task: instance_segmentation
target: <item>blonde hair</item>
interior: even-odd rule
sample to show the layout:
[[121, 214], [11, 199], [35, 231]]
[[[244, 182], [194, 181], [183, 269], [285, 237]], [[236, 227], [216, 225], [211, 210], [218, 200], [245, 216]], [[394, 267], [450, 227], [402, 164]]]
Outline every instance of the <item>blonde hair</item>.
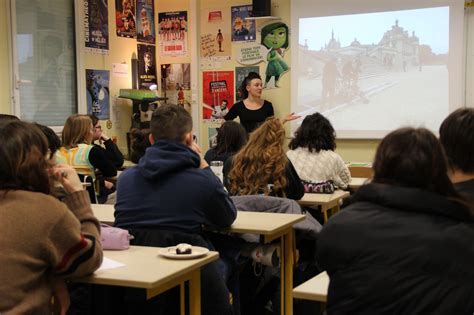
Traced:
[[[230, 193], [234, 195], [246, 195], [259, 194], [285, 196], [285, 189], [287, 182], [285, 175], [285, 170], [288, 160], [284, 151], [283, 146], [285, 135], [285, 131], [281, 122], [278, 118], [271, 117], [264, 122], [260, 127], [251, 133], [248, 143], [237, 153], [233, 159], [232, 168], [228, 176]], [[273, 184], [273, 189], [269, 188], [268, 184]]]
[[75, 114], [68, 117], [65, 123], [62, 134], [62, 145], [68, 149], [76, 147], [80, 143], [91, 144], [91, 131], [92, 121], [90, 117], [86, 115]]

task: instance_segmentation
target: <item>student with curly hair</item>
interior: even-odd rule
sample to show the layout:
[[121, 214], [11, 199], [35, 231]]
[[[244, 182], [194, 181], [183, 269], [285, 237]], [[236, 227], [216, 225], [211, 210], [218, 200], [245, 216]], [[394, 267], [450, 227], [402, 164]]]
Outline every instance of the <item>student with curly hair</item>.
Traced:
[[290, 149], [287, 153], [288, 157], [293, 164], [299, 176], [302, 180], [315, 182], [332, 180], [336, 186], [345, 189], [350, 181], [351, 177], [350, 173], [342, 158], [333, 150], [336, 148], [335, 137], [335, 131], [328, 119], [318, 113], [316, 113], [305, 117], [301, 125], [295, 133], [295, 136], [288, 145]]
[[248, 142], [232, 159], [228, 159], [225, 164], [223, 170], [226, 186], [231, 195], [252, 195], [261, 194], [298, 200], [302, 198], [304, 194], [304, 188], [299, 177], [290, 161], [286, 156], [283, 147], [285, 136], [285, 131], [282, 123], [278, 118], [270, 118], [251, 134]]

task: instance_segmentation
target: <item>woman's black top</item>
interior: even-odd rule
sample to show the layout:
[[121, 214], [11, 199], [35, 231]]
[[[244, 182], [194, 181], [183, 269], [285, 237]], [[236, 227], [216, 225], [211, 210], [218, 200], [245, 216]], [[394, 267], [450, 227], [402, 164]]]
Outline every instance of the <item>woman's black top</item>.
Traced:
[[242, 100], [234, 104], [227, 114], [224, 118], [226, 120], [232, 120], [239, 116], [241, 125], [243, 126], [248, 134], [254, 130], [269, 117], [274, 116], [274, 110], [271, 102], [264, 100], [263, 106], [258, 109], [254, 110], [247, 109]]

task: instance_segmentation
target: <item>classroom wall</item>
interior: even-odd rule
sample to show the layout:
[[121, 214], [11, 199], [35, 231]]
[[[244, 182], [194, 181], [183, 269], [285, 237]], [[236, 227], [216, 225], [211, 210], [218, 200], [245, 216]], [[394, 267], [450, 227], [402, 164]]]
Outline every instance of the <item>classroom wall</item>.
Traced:
[[[290, 76], [289, 72], [282, 76], [279, 82], [280, 88], [272, 89], [265, 89], [263, 93], [263, 98], [273, 103], [276, 116], [281, 117], [289, 113], [290, 107]], [[230, 12], [232, 6], [251, 4], [251, 2], [234, 0], [229, 1], [213, 0], [203, 0], [198, 10], [205, 11], [209, 9], [216, 11], [220, 11], [224, 14], [223, 19], [228, 19], [228, 28], [231, 29]], [[203, 69], [201, 69], [199, 76], [199, 90], [202, 91], [202, 72], [211, 70], [226, 71], [235, 71], [235, 67], [243, 66], [235, 61], [235, 56], [231, 55], [231, 60], [225, 61], [218, 61], [206, 63]], [[272, 14], [281, 18], [280, 20], [290, 26], [290, 0], [274, 0], [272, 3]], [[221, 123], [214, 123], [202, 122], [202, 108], [199, 114], [201, 125], [200, 133], [201, 135], [200, 143], [203, 148], [208, 148], [208, 129], [218, 127]], [[261, 41], [259, 31], [263, 25], [274, 21], [266, 20], [256, 20], [257, 36], [257, 42]], [[291, 46], [284, 56], [285, 61], [289, 64], [291, 59], [291, 54], [292, 50]], [[264, 78], [266, 63], [258, 64], [262, 78]], [[243, 43], [241, 42], [233, 42], [231, 45], [232, 51]], [[201, 19], [200, 29], [206, 28], [202, 24], [208, 22]], [[229, 33], [224, 39], [230, 41], [230, 35]]]
[[9, 24], [8, 17], [7, 13], [9, 9], [6, 0], [0, 0], [0, 44], [1, 42], [0, 48], [0, 113], [12, 114], [11, 97], [11, 85], [12, 83], [10, 67], [10, 55]]
[[[110, 70], [113, 63], [125, 63], [130, 66], [131, 59], [136, 53], [136, 40], [117, 37], [115, 33], [115, 1], [109, 1], [109, 23], [110, 50], [108, 55], [86, 53], [82, 45], [80, 52], [83, 58], [83, 65], [79, 73], [82, 79], [85, 77], [85, 69], [99, 69]], [[157, 25], [157, 12], [178, 11], [188, 11], [189, 26], [193, 25], [191, 8], [197, 8], [197, 28], [188, 33], [189, 47], [199, 47], [196, 42], [199, 37], [199, 32], [201, 20], [199, 11], [208, 8], [229, 12], [231, 6], [238, 5], [251, 4], [249, 0], [230, 0], [226, 1], [218, 0], [155, 0], [155, 25]], [[117, 137], [119, 146], [126, 153], [126, 139], [125, 134], [130, 128], [131, 105], [130, 101], [117, 98], [120, 88], [131, 88], [131, 82], [129, 78], [111, 77], [110, 84], [112, 129], [108, 129], [102, 124], [108, 135]], [[0, 27], [0, 40], [3, 44], [0, 48], [0, 107], [0, 113], [12, 113], [11, 100], [11, 86], [12, 82], [10, 68], [11, 64], [8, 19], [8, 5], [7, 0], [0, 0]], [[379, 140], [337, 140], [337, 152], [347, 161], [372, 161]], [[466, 40], [467, 44], [466, 65], [466, 104], [473, 107], [474, 97], [471, 87], [474, 77], [474, 16], [474, 9], [466, 9]], [[289, 113], [291, 97], [290, 82], [290, 73], [281, 76], [280, 84], [281, 88], [265, 90], [263, 96], [274, 104], [276, 116], [281, 117]], [[205, 150], [208, 145], [208, 129], [219, 124], [202, 122], [202, 71], [207, 69], [200, 69], [197, 74], [197, 81], [194, 87], [193, 110], [200, 136], [199, 142]], [[272, 0], [272, 14], [281, 18], [286, 24], [291, 25], [290, 16], [290, 8], [291, 0]], [[173, 57], [159, 58], [159, 45], [155, 48], [157, 52], [156, 61], [158, 77], [160, 80], [159, 65], [169, 63], [196, 63], [200, 64], [200, 60], [193, 60], [193, 51], [182, 57]], [[217, 70], [234, 70], [239, 64], [232, 59], [230, 61], [218, 62], [212, 65]], [[292, 46], [283, 58], [289, 63], [291, 58]], [[265, 63], [259, 64], [261, 75], [265, 70]], [[257, 21], [258, 28], [270, 21]], [[257, 32], [257, 40], [261, 39]], [[229, 14], [229, 29], [231, 23]], [[76, 32], [82, 32], [82, 28]], [[77, 93], [85, 93], [84, 90]]]
[[[108, 55], [103, 55], [90, 53], [86, 53], [82, 47], [81, 53], [84, 55], [84, 69], [110, 70], [113, 63], [122, 63], [127, 64], [131, 74], [131, 58], [137, 58], [137, 39], [120, 37], [116, 35], [115, 18], [115, 1], [109, 1], [109, 51]], [[125, 78], [113, 76], [111, 72], [110, 77], [110, 82], [111, 108], [110, 108], [112, 128], [107, 130], [106, 123], [102, 120], [102, 128], [111, 137], [117, 137], [117, 142], [120, 149], [124, 154], [127, 153], [126, 133], [130, 130], [132, 109], [132, 101], [119, 98], [119, 90], [132, 87], [131, 77]], [[188, 11], [190, 0], [176, 0], [172, 1], [162, 0], [155, 0], [155, 33], [157, 34], [157, 16], [159, 12], [178, 11]], [[155, 55], [158, 83], [160, 80], [160, 65], [167, 63], [190, 63], [191, 59], [190, 54], [182, 57], [173, 57], [159, 58], [159, 45], [156, 45], [156, 57]], [[85, 70], [78, 74], [85, 77]], [[84, 91], [79, 91], [79, 93], [87, 93]]]

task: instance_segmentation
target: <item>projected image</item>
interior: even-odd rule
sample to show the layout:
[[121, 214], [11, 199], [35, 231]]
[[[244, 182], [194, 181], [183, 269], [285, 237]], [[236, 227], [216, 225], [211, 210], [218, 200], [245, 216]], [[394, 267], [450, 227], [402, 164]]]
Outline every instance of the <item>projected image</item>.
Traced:
[[[449, 107], [448, 59], [449, 47], [449, 7], [439, 7], [422, 9], [327, 17], [305, 18], [299, 20], [298, 71], [298, 91], [295, 112], [304, 116], [318, 111], [328, 117], [338, 130], [356, 130], [361, 128], [361, 121], [365, 130], [390, 130], [403, 125], [424, 125], [429, 128], [436, 129], [440, 121], [447, 115]], [[427, 126], [423, 118], [430, 114], [434, 126]]]

